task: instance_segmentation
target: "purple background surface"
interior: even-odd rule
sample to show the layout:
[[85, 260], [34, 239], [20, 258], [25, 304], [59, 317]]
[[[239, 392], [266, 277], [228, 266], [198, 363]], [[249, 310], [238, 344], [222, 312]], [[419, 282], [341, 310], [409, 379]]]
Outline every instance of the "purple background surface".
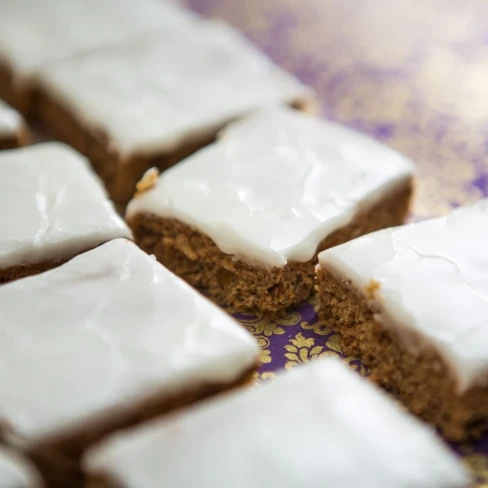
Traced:
[[[488, 194], [488, 2], [481, 0], [427, 0], [415, 2], [395, 0], [188, 0], [187, 4], [201, 14], [225, 19], [236, 26], [265, 51], [271, 58], [317, 90], [323, 116], [355, 128], [397, 149], [412, 158], [419, 166], [418, 186], [412, 218], [416, 220], [447, 213], [454, 207], [478, 200]], [[342, 356], [339, 338], [325, 326], [317, 324], [312, 302], [293, 311], [276, 324], [252, 316], [236, 315], [257, 338], [262, 348], [260, 379], [272, 378], [276, 369], [287, 368], [323, 356]], [[455, 446], [481, 487], [488, 488], [488, 435], [478, 443]], [[357, 360], [345, 357], [360, 373], [365, 374], [364, 368]]]

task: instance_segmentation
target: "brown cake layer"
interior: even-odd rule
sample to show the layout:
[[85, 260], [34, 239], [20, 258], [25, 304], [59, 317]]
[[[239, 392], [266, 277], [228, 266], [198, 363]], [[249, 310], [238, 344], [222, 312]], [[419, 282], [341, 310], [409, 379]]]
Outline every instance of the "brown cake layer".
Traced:
[[[36, 116], [59, 139], [75, 148], [90, 160], [95, 170], [100, 176], [104, 182], [112, 199], [119, 204], [126, 204], [135, 193], [136, 185], [146, 170], [154, 166], [163, 171], [206, 145], [214, 141], [218, 130], [215, 130], [210, 134], [189, 140], [179, 148], [170, 153], [158, 153], [148, 156], [131, 156], [127, 158], [117, 152], [109, 143], [107, 135], [101, 132], [96, 132], [85, 126], [77, 119], [76, 115], [48, 94], [46, 90], [39, 87], [36, 91], [34, 103]], [[297, 108], [310, 110], [314, 109], [308, 104], [296, 103]]]
[[0, 97], [10, 105], [18, 110], [25, 115], [28, 115], [31, 107], [31, 94], [29, 88], [14, 82], [14, 75], [8, 66], [0, 61]]
[[16, 148], [22, 145], [23, 145], [21, 139], [16, 135], [4, 137], [0, 134], [0, 150], [11, 149]]
[[0, 150], [17, 148], [18, 147], [23, 146], [27, 144], [29, 140], [28, 134], [26, 130], [22, 129], [17, 133], [12, 135], [4, 136], [0, 135]]
[[153, 156], [132, 156], [126, 159], [109, 146], [109, 142], [106, 134], [92, 131], [79, 122], [74, 114], [53, 99], [43, 91], [37, 91], [35, 98], [36, 116], [57, 138], [73, 147], [86, 156], [91, 162], [95, 170], [103, 180], [111, 198], [120, 205], [128, 202], [135, 192], [136, 184], [147, 169], [154, 166], [162, 170], [166, 169], [215, 139], [215, 134], [196, 140], [191, 141], [171, 154], [157, 154]]
[[[374, 319], [375, 308], [362, 292], [357, 291], [348, 280], [343, 280], [322, 266], [317, 275], [317, 290], [321, 305], [319, 316], [323, 322], [341, 334], [344, 353], [360, 358], [365, 366], [369, 367], [370, 379], [390, 392], [400, 400], [414, 413], [437, 427], [446, 438], [452, 441], [461, 441], [477, 436], [488, 427], [488, 386], [473, 388], [461, 395], [457, 393], [455, 380], [448, 367], [436, 351], [422, 343], [422, 338], [413, 335], [409, 339], [419, 346], [419, 354], [413, 355], [401, 345], [405, 342], [399, 340]], [[364, 292], [374, 295], [375, 284], [369, 289]]]
[[[46, 271], [53, 269], [62, 265], [71, 259], [75, 257], [98, 247], [98, 245], [80, 251], [65, 259], [59, 260], [49, 260], [31, 264], [17, 265], [1, 269], [0, 270], [0, 284], [4, 284], [18, 279], [39, 274]], [[100, 245], [104, 244], [106, 242], [102, 242]]]
[[118, 488], [113, 479], [106, 475], [102, 474], [95, 475], [90, 475], [87, 481], [86, 488]]
[[281, 315], [289, 307], [303, 302], [311, 295], [314, 281], [314, 267], [317, 261], [317, 254], [323, 250], [337, 245], [369, 232], [402, 223], [408, 213], [412, 192], [412, 181], [409, 181], [395, 192], [385, 197], [372, 207], [358, 213], [351, 223], [333, 232], [321, 242], [313, 259], [307, 262], [289, 262], [286, 266], [268, 269], [234, 260], [231, 255], [223, 253], [209, 237], [181, 222], [170, 218], [163, 218], [150, 214], [139, 214], [128, 220], [128, 224], [133, 230], [135, 241], [143, 250], [150, 254], [154, 254], [161, 263], [195, 287], [204, 288], [212, 298], [218, 302], [228, 304], [240, 311], [258, 311], [270, 317]]
[[[229, 384], [212, 384], [202, 385], [182, 393], [169, 395], [161, 394], [141, 404], [135, 405], [129, 410], [114, 412], [109, 416], [94, 422], [88, 422], [80, 426], [78, 430], [73, 431], [61, 438], [54, 439], [25, 450], [26, 454], [36, 465], [45, 480], [48, 487], [53, 488], [72, 488], [86, 486], [80, 464], [81, 457], [86, 449], [107, 435], [119, 429], [131, 427], [141, 422], [176, 410], [222, 392], [249, 384], [258, 365], [250, 370], [245, 372], [237, 381]], [[9, 441], [8, 425], [0, 425], [0, 440]], [[89, 360], [89, 351], [86, 358]]]
[[35, 275], [52, 269], [58, 267], [68, 261], [66, 260], [59, 261], [46, 261], [38, 263], [8, 267], [9, 268], [0, 269], [0, 284], [3, 284], [22, 278]]

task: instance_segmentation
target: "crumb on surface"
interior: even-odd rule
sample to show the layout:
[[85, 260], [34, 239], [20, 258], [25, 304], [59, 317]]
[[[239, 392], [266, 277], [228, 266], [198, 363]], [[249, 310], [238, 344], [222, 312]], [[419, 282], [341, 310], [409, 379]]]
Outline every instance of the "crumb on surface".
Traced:
[[365, 292], [366, 292], [367, 298], [372, 300], [378, 298], [378, 293], [381, 287], [381, 283], [373, 279], [372, 278], [364, 288]]
[[154, 167], [147, 170], [144, 174], [140, 181], [136, 185], [136, 192], [134, 198], [141, 196], [145, 192], [150, 190], [156, 186], [159, 177], [160, 171]]

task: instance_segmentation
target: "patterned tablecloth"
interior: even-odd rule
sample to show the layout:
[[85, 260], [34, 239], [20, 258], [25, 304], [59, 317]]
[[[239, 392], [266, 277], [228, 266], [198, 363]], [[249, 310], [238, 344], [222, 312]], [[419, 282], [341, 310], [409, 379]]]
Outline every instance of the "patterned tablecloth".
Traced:
[[[319, 93], [323, 116], [355, 128], [397, 149], [418, 163], [420, 173], [412, 220], [448, 213], [453, 207], [478, 200], [488, 194], [488, 2], [484, 0], [247, 0], [187, 0], [190, 7], [205, 15], [223, 18], [241, 29], [278, 63], [314, 87]], [[260, 379], [272, 378], [276, 369], [287, 368], [323, 356], [342, 356], [340, 339], [326, 326], [317, 324], [312, 302], [293, 311], [275, 324], [253, 316], [235, 314], [257, 338], [262, 346]], [[488, 488], [488, 436], [474, 444], [455, 446], [482, 487]], [[356, 359], [344, 358], [364, 375], [365, 369]]]

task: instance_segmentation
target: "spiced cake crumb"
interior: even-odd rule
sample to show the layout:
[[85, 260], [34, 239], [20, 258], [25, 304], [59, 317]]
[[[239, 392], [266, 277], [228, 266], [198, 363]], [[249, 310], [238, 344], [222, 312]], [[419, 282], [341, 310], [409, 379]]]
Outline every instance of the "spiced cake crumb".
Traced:
[[[134, 193], [137, 182], [148, 168], [155, 166], [163, 170], [214, 140], [219, 130], [228, 122], [242, 116], [252, 109], [271, 104], [287, 104], [302, 106], [312, 98], [312, 91], [272, 62], [232, 27], [220, 21], [195, 20], [190, 22], [169, 25], [129, 40], [47, 66], [39, 71], [36, 78], [39, 118], [59, 137], [86, 155], [104, 181], [112, 198], [121, 203], [127, 203]], [[113, 83], [121, 78], [124, 83]]]
[[137, 183], [136, 188], [136, 192], [133, 198], [137, 198], [145, 192], [150, 190], [156, 186], [160, 173], [157, 168], [149, 168], [143, 176], [141, 180]]
[[50, 487], [65, 487], [81, 481], [79, 459], [85, 449], [109, 432], [182, 407], [225, 390], [247, 384], [256, 370], [260, 348], [254, 338], [235, 320], [126, 239], [115, 239], [93, 250], [80, 255], [57, 269], [0, 287], [2, 374], [0, 378], [0, 441], [21, 450], [34, 461]]
[[378, 293], [381, 287], [381, 283], [373, 279], [371, 279], [367, 285], [364, 288], [367, 298], [372, 300], [376, 298], [380, 295]]
[[126, 219], [134, 234], [135, 240], [146, 252], [153, 254], [166, 266], [194, 286], [205, 288], [211, 297], [240, 311], [258, 311], [269, 316], [281, 315], [287, 308], [305, 301], [312, 291], [317, 254], [322, 250], [374, 230], [402, 223], [409, 209], [413, 183], [414, 165], [396, 152], [356, 132], [288, 108], [276, 108], [259, 111], [228, 126], [216, 142], [161, 174], [158, 182], [129, 203]]
[[379, 231], [325, 251], [319, 255], [317, 287], [321, 305], [319, 314], [322, 320], [341, 334], [344, 353], [359, 357], [370, 371], [370, 378], [391, 392], [413, 412], [434, 425], [450, 440], [459, 441], [479, 436], [488, 426], [488, 267], [488, 200], [483, 200], [474, 205], [456, 210], [450, 215], [406, 226]]

